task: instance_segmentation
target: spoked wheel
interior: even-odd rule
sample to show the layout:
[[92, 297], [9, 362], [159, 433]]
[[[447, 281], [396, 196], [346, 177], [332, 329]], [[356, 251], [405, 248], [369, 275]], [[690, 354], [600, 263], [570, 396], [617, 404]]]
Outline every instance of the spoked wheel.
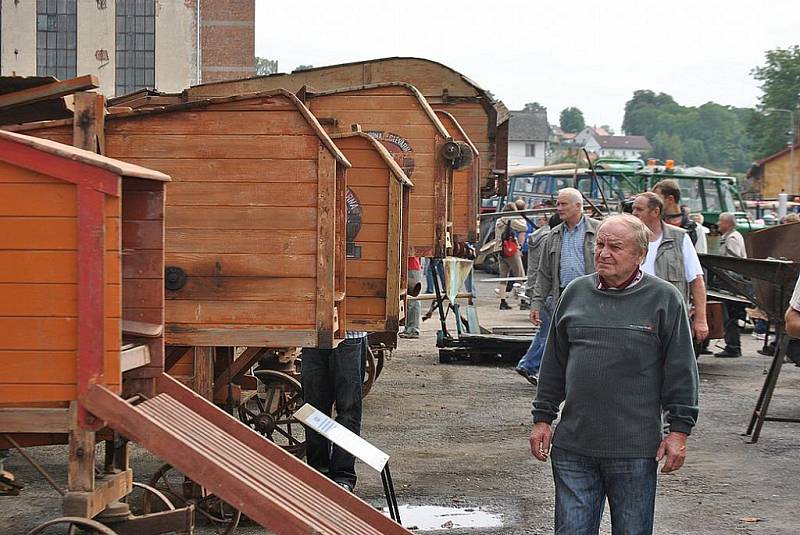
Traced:
[[[150, 514], [155, 512], [170, 511], [175, 510], [175, 507], [170, 499], [162, 492], [156, 488], [139, 482], [133, 482], [133, 492], [123, 499], [129, 505], [132, 514], [137, 516]], [[141, 498], [136, 500], [137, 490], [141, 492]]]
[[375, 356], [371, 348], [368, 348], [366, 363], [366, 368], [362, 385], [362, 399], [368, 395], [375, 381], [377, 372]]
[[302, 387], [299, 381], [285, 373], [273, 370], [260, 370], [253, 373], [259, 380], [258, 393], [238, 408], [240, 420], [253, 429], [298, 458], [304, 458], [306, 449], [306, 440], [305, 429], [293, 415], [303, 404], [303, 398]]
[[376, 363], [376, 374], [375, 379], [377, 380], [380, 376], [382, 372], [384, 366], [387, 353], [389, 350], [385, 349], [381, 349], [375, 353]]
[[[241, 512], [224, 502], [219, 498], [168, 464], [164, 464], [154, 475], [151, 479], [149, 485], [168, 499], [167, 501], [182, 507], [194, 504], [196, 513], [207, 521], [215, 530], [218, 535], [233, 535], [239, 523], [241, 516]], [[148, 506], [152, 506], [151, 499]]]
[[[82, 532], [82, 533], [102, 535], [117, 535], [115, 531], [96, 521], [81, 517], [61, 517], [48, 521], [29, 531], [27, 535], [36, 535], [44, 533], [48, 531], [51, 533], [57, 533], [53, 530], [48, 530], [48, 528], [59, 525], [67, 527], [67, 535], [75, 535]], [[82, 530], [79, 533], [78, 529]]]

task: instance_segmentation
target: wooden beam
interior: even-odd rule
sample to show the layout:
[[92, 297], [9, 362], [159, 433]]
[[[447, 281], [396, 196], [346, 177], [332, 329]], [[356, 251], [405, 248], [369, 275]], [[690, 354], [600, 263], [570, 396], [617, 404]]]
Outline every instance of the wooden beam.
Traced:
[[70, 414], [68, 409], [46, 408], [0, 408], [0, 428], [5, 433], [67, 433], [70, 429]]
[[132, 491], [133, 473], [132, 468], [112, 474], [106, 474], [98, 477], [95, 488], [91, 491], [82, 492], [72, 491], [68, 492], [63, 501], [63, 512], [65, 516], [72, 516], [88, 518], [92, 518], [105, 509], [112, 503], [128, 495]]
[[67, 80], [55, 82], [30, 88], [23, 90], [5, 94], [0, 96], [0, 108], [10, 108], [34, 103], [39, 101], [59, 98], [80, 91], [95, 89], [99, 88], [99, 82], [97, 77], [93, 75], [86, 75]]

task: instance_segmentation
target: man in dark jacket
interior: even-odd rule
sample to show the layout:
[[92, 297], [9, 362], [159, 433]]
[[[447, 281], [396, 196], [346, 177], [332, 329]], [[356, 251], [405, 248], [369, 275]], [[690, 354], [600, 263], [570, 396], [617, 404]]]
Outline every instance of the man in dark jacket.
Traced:
[[[641, 221], [627, 214], [609, 217], [599, 227], [595, 244], [595, 265], [598, 273], [577, 278], [563, 291], [550, 327], [533, 412], [535, 426], [530, 437], [531, 453], [541, 462], [551, 456], [556, 495], [555, 534], [598, 533], [604, 499], [609, 499], [613, 533], [652, 534], [658, 461], [666, 457], [663, 474], [680, 469], [686, 457], [687, 439], [698, 417], [698, 374], [684, 300], [676, 288], [667, 282], [642, 272], [639, 266], [647, 253], [650, 233]], [[564, 402], [561, 418], [553, 436], [551, 426]], [[666, 438], [662, 434], [662, 412], [670, 428]]]

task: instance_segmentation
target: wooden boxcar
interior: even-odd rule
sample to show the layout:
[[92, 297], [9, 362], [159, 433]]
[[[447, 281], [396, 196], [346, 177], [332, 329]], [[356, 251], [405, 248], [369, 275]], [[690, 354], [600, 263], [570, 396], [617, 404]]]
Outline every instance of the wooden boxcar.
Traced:
[[454, 168], [453, 177], [453, 190], [450, 196], [453, 216], [452, 237], [454, 242], [476, 242], [478, 235], [478, 219], [480, 199], [480, 155], [476, 147], [454, 116], [445, 110], [434, 110], [437, 116], [456, 142], [467, 146], [462, 150], [470, 152], [461, 156], [462, 161]]
[[407, 283], [406, 265], [409, 223], [408, 218], [409, 191], [412, 184], [387, 149], [371, 135], [361, 132], [332, 135], [334, 141], [352, 165], [347, 174], [347, 198], [348, 212], [346, 290], [347, 330], [383, 333], [395, 344], [400, 321], [404, 318], [404, 299]]
[[278, 88], [284, 88], [294, 92], [306, 85], [322, 91], [362, 85], [392, 82], [406, 82], [418, 88], [433, 107], [446, 110], [456, 118], [482, 155], [480, 173], [483, 196], [490, 196], [497, 188], [504, 189], [507, 171], [508, 129], [510, 114], [506, 107], [468, 77], [440, 63], [422, 58], [402, 57], [391, 57], [315, 68], [286, 74], [281, 73], [272, 75], [204, 84], [187, 89], [184, 96], [190, 99], [229, 95]]
[[[108, 115], [105, 124], [105, 155], [166, 172], [172, 176], [166, 211], [166, 262], [167, 268], [166, 343], [174, 346], [333, 347], [344, 335], [344, 284], [345, 168], [350, 165], [306, 107], [291, 93], [279, 91], [216, 99]], [[61, 122], [18, 126], [15, 130], [70, 143], [72, 131]]]
[[377, 139], [393, 156], [408, 177], [414, 184], [410, 197], [410, 215], [409, 247], [411, 255], [429, 257], [445, 257], [448, 231], [451, 220], [448, 195], [452, 181], [452, 165], [442, 154], [443, 146], [452, 142], [449, 134], [421, 94], [412, 85], [393, 83], [321, 92], [301, 91], [299, 96], [329, 133], [348, 133], [357, 125], [363, 131]]

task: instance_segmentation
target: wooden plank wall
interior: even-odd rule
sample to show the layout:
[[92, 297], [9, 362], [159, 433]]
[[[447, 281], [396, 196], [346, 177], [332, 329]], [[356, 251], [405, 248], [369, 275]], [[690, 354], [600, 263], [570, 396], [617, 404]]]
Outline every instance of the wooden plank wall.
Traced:
[[[314, 96], [307, 105], [317, 118], [322, 118], [330, 132], [348, 132], [352, 124], [360, 124], [364, 132], [378, 131], [397, 134], [405, 139], [413, 150], [405, 156], [413, 156], [413, 172], [407, 173], [414, 184], [411, 194], [410, 211], [410, 229], [409, 244], [412, 250], [423, 256], [432, 256], [432, 252], [437, 246], [435, 190], [434, 185], [438, 173], [447, 174], [446, 170], [436, 168], [444, 166], [438, 154], [438, 148], [444, 140], [414, 94], [405, 86], [387, 86], [337, 94]], [[328, 123], [325, 118], [334, 118], [338, 121], [335, 128]], [[391, 144], [383, 142], [392, 154], [397, 151]], [[360, 162], [350, 162], [358, 168]], [[402, 158], [397, 158], [402, 167]], [[439, 247], [444, 250], [442, 242]]]
[[167, 189], [166, 228], [166, 265], [180, 267], [188, 274], [185, 288], [166, 292], [166, 343], [175, 345], [224, 346], [314, 345], [315, 329], [317, 237], [317, 161], [320, 141], [296, 107], [283, 96], [219, 104], [207, 108], [109, 119], [106, 125], [106, 155], [168, 173], [173, 178]]
[[[77, 262], [78, 232], [77, 186], [0, 162], [0, 369], [0, 405], [64, 406], [76, 397], [78, 267]], [[108, 196], [106, 201], [105, 312], [105, 370], [106, 385], [119, 392], [121, 381], [119, 358], [121, 285], [120, 280], [120, 198]]]
[[360, 203], [362, 214], [362, 227], [354, 241], [361, 249], [361, 258], [346, 258], [346, 292], [347, 324], [349, 330], [383, 331], [386, 327], [387, 306], [386, 302], [389, 205], [389, 188], [393, 179], [388, 166], [368, 140], [356, 136], [345, 138], [339, 138], [334, 141], [354, 166], [348, 170], [347, 183]]

